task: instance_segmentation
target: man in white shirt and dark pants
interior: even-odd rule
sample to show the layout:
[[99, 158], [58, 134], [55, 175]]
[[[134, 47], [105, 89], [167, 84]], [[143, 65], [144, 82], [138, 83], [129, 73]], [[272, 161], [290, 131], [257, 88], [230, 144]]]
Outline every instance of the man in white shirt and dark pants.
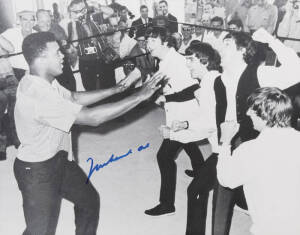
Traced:
[[[119, 102], [89, 108], [85, 107], [115, 94], [122, 92], [138, 78], [129, 75], [127, 79], [110, 89], [87, 92], [71, 92], [63, 87], [55, 80], [56, 76], [62, 73], [63, 56], [53, 34], [49, 32], [41, 32], [29, 35], [23, 40], [22, 50], [30, 69], [30, 74], [24, 76], [20, 82], [17, 91], [17, 99], [15, 107], [15, 120], [17, 133], [21, 143], [14, 165], [14, 173], [23, 198], [23, 207], [26, 224], [26, 228], [23, 234], [37, 235], [54, 235], [57, 225], [62, 197], [74, 203], [76, 230], [76, 235], [96, 235], [99, 217], [100, 201], [98, 193], [92, 184], [88, 183], [86, 175], [75, 161], [68, 160], [68, 152], [71, 148], [70, 129], [74, 123], [82, 125], [96, 126], [104, 122], [120, 116], [151, 96], [159, 88], [157, 84], [163, 77], [158, 76], [151, 78], [141, 90]], [[73, 155], [69, 151], [69, 156]]]
[[235, 188], [239, 186], [243, 185], [246, 198], [249, 210], [253, 223], [251, 231], [254, 235], [280, 235], [284, 234], [295, 235], [300, 234], [300, 225], [298, 220], [300, 207], [300, 162], [299, 151], [300, 133], [291, 127], [291, 122], [293, 110], [292, 102], [288, 96], [278, 89], [266, 87], [257, 89], [248, 99], [248, 109], [247, 113], [250, 117], [256, 130], [260, 132], [259, 136], [255, 139], [242, 143], [231, 155], [230, 146], [231, 139], [235, 136], [240, 126], [235, 122], [226, 122], [221, 125], [221, 138], [222, 144], [218, 158], [217, 173], [219, 182], [225, 187]]

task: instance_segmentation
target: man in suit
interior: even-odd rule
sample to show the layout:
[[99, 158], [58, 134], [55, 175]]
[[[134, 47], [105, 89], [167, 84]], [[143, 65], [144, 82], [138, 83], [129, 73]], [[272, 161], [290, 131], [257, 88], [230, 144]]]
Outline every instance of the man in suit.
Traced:
[[140, 10], [141, 17], [136, 20], [132, 22], [132, 27], [129, 32], [129, 36], [132, 37], [134, 37], [134, 35], [144, 36], [147, 28], [152, 25], [152, 18], [148, 17], [148, 7], [145, 5], [141, 5]]
[[165, 16], [168, 20], [169, 21], [167, 27], [169, 31], [170, 34], [177, 32], [178, 32], [178, 27], [177, 18], [168, 12], [168, 5], [167, 1], [163, 0], [161, 0], [159, 3], [159, 7], [162, 11], [164, 17]]

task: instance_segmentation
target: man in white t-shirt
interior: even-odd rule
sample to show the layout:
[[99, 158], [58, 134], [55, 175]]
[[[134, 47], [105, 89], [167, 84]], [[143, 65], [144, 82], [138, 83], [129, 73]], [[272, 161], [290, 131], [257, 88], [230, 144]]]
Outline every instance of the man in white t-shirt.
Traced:
[[96, 126], [106, 121], [118, 117], [152, 96], [159, 89], [158, 82], [162, 81], [162, 76], [158, 75], [149, 79], [141, 90], [119, 102], [106, 104], [90, 108], [88, 106], [113, 95], [122, 92], [139, 78], [128, 74], [127, 79], [110, 89], [87, 92], [71, 92], [63, 87], [55, 80], [56, 76], [62, 73], [63, 56], [53, 34], [48, 32], [42, 32], [29, 35], [23, 41], [22, 50], [25, 58], [29, 65], [29, 74], [24, 76], [20, 82], [17, 91], [17, 99], [15, 109], [15, 120], [17, 132], [21, 143], [14, 165], [14, 173], [23, 197], [23, 207], [26, 224], [25, 234], [54, 235], [59, 215], [61, 201], [63, 197], [75, 204], [76, 235], [96, 235], [99, 217], [100, 202], [98, 192], [87, 180], [87, 176], [74, 161], [69, 161], [67, 157], [71, 145], [70, 130], [73, 124]]

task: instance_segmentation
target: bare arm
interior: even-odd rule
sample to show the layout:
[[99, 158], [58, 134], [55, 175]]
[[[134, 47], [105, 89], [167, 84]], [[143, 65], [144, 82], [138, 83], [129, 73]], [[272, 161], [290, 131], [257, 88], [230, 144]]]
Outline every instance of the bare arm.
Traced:
[[72, 92], [72, 98], [74, 103], [80, 104], [84, 106], [88, 106], [89, 105], [105, 99], [111, 96], [122, 92], [129, 88], [132, 84], [136, 83], [140, 78], [141, 80], [141, 75], [139, 71], [137, 70], [133, 70], [127, 77], [120, 82], [114, 87], [107, 89], [93, 91], [87, 92]]
[[72, 98], [74, 102], [81, 105], [86, 106], [93, 104], [97, 102], [105, 99], [115, 94], [119, 93], [123, 91], [121, 87], [116, 86], [108, 89], [98, 90], [86, 92], [72, 92]]
[[76, 117], [75, 124], [94, 126], [97, 126], [105, 122], [113, 119], [124, 114], [136, 106], [143, 101], [151, 97], [160, 87], [158, 84], [164, 77], [160, 75], [157, 75], [150, 78], [143, 88], [136, 93], [118, 102], [101, 105], [93, 108], [83, 108]]

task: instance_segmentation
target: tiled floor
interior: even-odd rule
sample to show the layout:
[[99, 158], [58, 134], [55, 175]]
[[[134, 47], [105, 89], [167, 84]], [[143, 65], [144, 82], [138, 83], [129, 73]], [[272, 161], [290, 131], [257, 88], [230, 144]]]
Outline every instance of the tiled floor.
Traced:
[[[125, 120], [118, 120], [103, 125], [96, 129], [87, 129], [79, 136], [79, 158], [81, 167], [88, 173], [89, 165], [86, 161], [89, 157], [93, 157], [95, 162], [100, 163], [106, 162], [112, 154], [119, 156], [127, 153], [130, 148], [134, 151], [132, 155], [110, 164], [93, 175], [91, 180], [100, 193], [101, 201], [100, 221], [98, 234], [105, 235], [184, 235], [186, 222], [186, 189], [191, 179], [184, 174], [184, 170], [190, 168], [190, 163], [185, 153], [181, 152], [177, 161], [178, 169], [177, 176], [176, 215], [159, 218], [154, 218], [144, 215], [143, 211], [157, 204], [160, 184], [160, 175], [156, 160], [156, 153], [162, 140], [157, 129], [163, 122], [164, 116], [161, 110], [147, 108], [137, 112], [132, 112], [125, 116]], [[25, 225], [23, 216], [21, 196], [12, 172], [13, 163], [16, 153], [15, 148], [8, 148], [8, 160], [0, 163], [0, 235], [21, 235]], [[71, 235], [75, 233], [73, 206], [69, 201], [63, 201], [59, 222], [56, 235]], [[235, 211], [232, 228], [231, 235], [249, 235], [250, 217], [240, 212]], [[211, 199], [208, 208], [207, 234], [210, 234], [211, 212]], [[137, 147], [150, 142], [150, 147], [140, 152], [136, 151]], [[200, 146], [206, 157], [209, 153], [209, 146]]]

